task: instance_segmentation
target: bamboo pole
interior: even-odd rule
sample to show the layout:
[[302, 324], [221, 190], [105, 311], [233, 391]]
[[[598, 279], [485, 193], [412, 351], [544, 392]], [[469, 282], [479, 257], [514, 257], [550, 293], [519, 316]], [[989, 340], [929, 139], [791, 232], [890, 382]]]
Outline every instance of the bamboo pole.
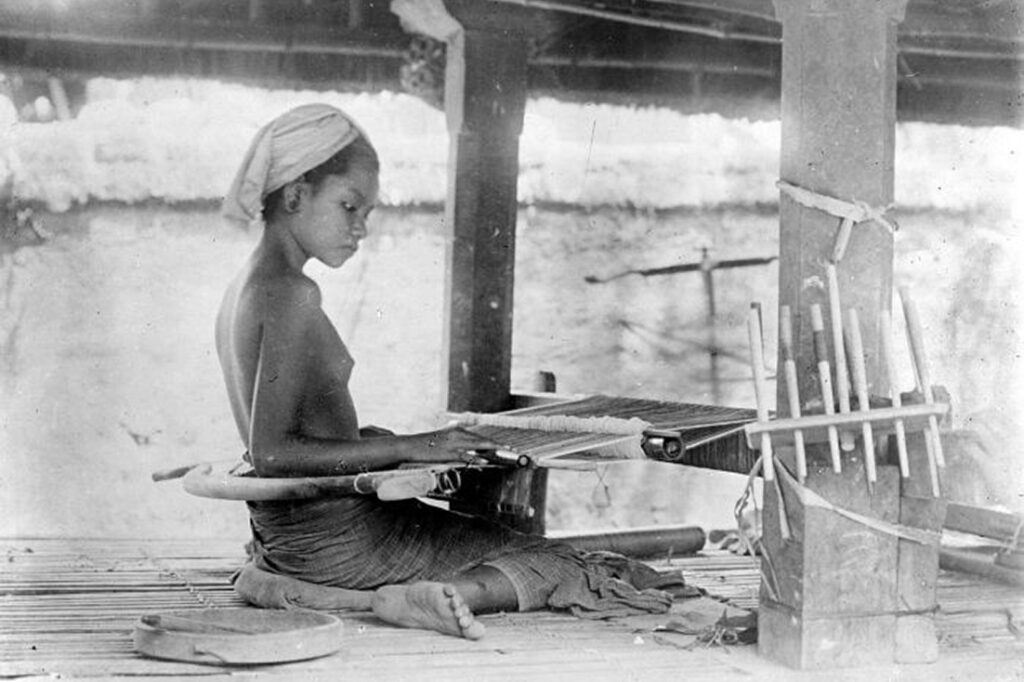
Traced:
[[[927, 356], [924, 348], [923, 333], [915, 302], [911, 298], [908, 288], [901, 288], [900, 292], [906, 323], [909, 344], [919, 384], [918, 388], [923, 395], [926, 404], [931, 404], [935, 402]], [[941, 468], [945, 466], [945, 462], [937, 420], [934, 416], [929, 421], [929, 429], [932, 437], [933, 453], [936, 466]]]
[[[890, 312], [882, 310], [879, 316], [880, 337], [883, 368], [887, 375], [891, 398], [893, 408], [899, 409], [902, 405], [896, 363], [892, 343], [892, 336]], [[900, 473], [903, 478], [908, 478], [910, 474], [904, 419], [898, 418], [894, 420], [894, 424]], [[936, 483], [933, 479], [933, 489]]]
[[[843, 330], [842, 312], [836, 267], [834, 263], [829, 263], [826, 267], [828, 298], [835, 363], [835, 384], [837, 401], [840, 413], [847, 413], [851, 412], [850, 397], [850, 386]], [[852, 435], [844, 431], [840, 433], [841, 448], [845, 451], [852, 451], [854, 447], [854, 441]]]
[[[828, 360], [828, 354], [824, 334], [824, 323], [820, 305], [814, 304], [810, 307], [814, 347], [816, 355], [821, 388], [823, 409], [826, 416], [834, 415], [835, 411], [831, 381], [831, 373]], [[837, 427], [833, 424], [827, 426], [833, 470], [836, 473], [841, 473], [841, 465], [840, 446]]]
[[[801, 415], [801, 408], [793, 347], [791, 307], [783, 304], [780, 309], [780, 321], [779, 336], [783, 360], [783, 369], [789, 408], [790, 416], [798, 419]], [[802, 429], [794, 429], [794, 443], [798, 480], [803, 484], [807, 475], [806, 452]]]
[[854, 223], [853, 217], [848, 216], [844, 216], [841, 221], [840, 229], [837, 235], [831, 259], [833, 263], [837, 263], [841, 261], [848, 245]]
[[846, 414], [833, 413], [805, 415], [798, 419], [787, 418], [775, 419], [768, 423], [752, 422], [745, 427], [746, 432], [755, 437], [764, 432], [779, 434], [799, 428], [804, 431], [806, 441], [811, 441], [815, 436], [814, 432], [835, 428], [856, 429], [865, 421], [876, 423], [891, 422], [897, 418], [903, 419], [912, 431], [917, 426], [926, 427], [928, 419], [942, 415], [949, 409], [946, 405], [939, 403], [932, 405], [906, 405], [899, 408], [877, 408], [865, 413], [853, 412]]
[[[854, 385], [858, 399], [858, 410], [863, 413], [870, 413], [870, 397], [868, 387], [863, 345], [859, 320], [855, 307], [848, 310], [848, 322], [850, 335]], [[870, 491], [877, 481], [877, 477], [873, 431], [871, 421], [865, 420], [862, 424], [864, 459], [867, 479]]]
[[[751, 362], [753, 372], [758, 421], [764, 423], [769, 422], [769, 413], [767, 403], [767, 389], [765, 373], [763, 349], [761, 344], [762, 334], [760, 322], [760, 315], [757, 309], [753, 308], [749, 311], [748, 320], [748, 331], [751, 354]], [[773, 481], [775, 477], [773, 455], [770, 435], [766, 433], [761, 435], [761, 450], [764, 468], [764, 477], [766, 481]]]

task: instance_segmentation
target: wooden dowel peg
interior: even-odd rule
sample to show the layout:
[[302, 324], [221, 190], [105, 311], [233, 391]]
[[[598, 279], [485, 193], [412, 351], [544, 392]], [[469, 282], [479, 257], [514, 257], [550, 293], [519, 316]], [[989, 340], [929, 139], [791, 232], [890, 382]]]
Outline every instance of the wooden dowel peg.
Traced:
[[764, 324], [762, 306], [761, 302], [755, 301], [750, 303], [750, 309], [757, 312], [759, 335], [759, 344], [762, 350], [762, 356], [764, 355], [763, 351], [764, 347]]
[[[834, 355], [835, 359], [835, 372], [836, 380], [835, 385], [839, 410], [840, 414], [851, 412], [850, 395], [850, 386], [843, 330], [842, 312], [836, 265], [830, 262], [826, 267], [827, 284]], [[843, 450], [851, 452], [854, 448], [854, 440], [851, 434], [845, 431], [840, 434], [841, 446]]]
[[929, 433], [924, 433], [924, 439], [926, 446], [926, 450], [929, 473], [930, 480], [932, 485], [932, 492], [934, 497], [940, 497], [941, 493], [938, 470], [934, 449], [932, 445], [932, 440], [928, 437]]
[[[927, 356], [924, 348], [923, 333], [916, 306], [907, 289], [901, 287], [900, 296], [902, 301], [909, 343], [913, 360], [919, 379], [919, 388], [927, 405], [935, 402]], [[945, 466], [944, 457], [937, 419], [933, 417], [929, 421], [929, 430], [932, 436], [932, 440], [936, 465], [941, 468]]]
[[[787, 304], [780, 307], [780, 318], [779, 337], [783, 360], [783, 369], [790, 416], [796, 418], [801, 417], [801, 409], [795, 361], [793, 350], [792, 323], [791, 309]], [[802, 430], [798, 429], [794, 431], [794, 444], [798, 479], [800, 483], [805, 482], [807, 473], [806, 451]]]
[[[810, 308], [813, 338], [822, 395], [823, 410], [826, 415], [831, 415], [835, 414], [831, 381], [831, 375], [825, 338], [823, 317], [820, 305], [814, 304]], [[837, 427], [833, 426], [828, 426], [828, 435], [833, 469], [834, 473], [841, 473], [841, 467], [840, 446]]]
[[151, 476], [152, 481], [157, 482], [168, 480], [180, 479], [181, 478], [198, 465], [196, 463], [175, 468], [157, 471], [152, 473]]
[[888, 424], [897, 419], [904, 419], [911, 430], [925, 430], [929, 416], [941, 417], [948, 412], [948, 406], [940, 403], [930, 405], [923, 404], [903, 406], [897, 409], [889, 407], [874, 408], [868, 413], [852, 412], [846, 415], [836, 414], [806, 414], [797, 419], [789, 418], [776, 418], [767, 423], [755, 421], [747, 424], [744, 430], [755, 437], [766, 431], [780, 436], [799, 428], [803, 430], [806, 441], [819, 441], [826, 438], [828, 426], [855, 430], [866, 420], [872, 422], [874, 429], [886, 429]]
[[[850, 336], [854, 386], [857, 394], [859, 411], [865, 413], [870, 412], [869, 393], [863, 344], [858, 314], [854, 307], [848, 310], [848, 324]], [[863, 421], [862, 428], [865, 467], [869, 488], [877, 481], [877, 475], [873, 431], [870, 421]]]
[[850, 238], [854, 224], [853, 218], [847, 216], [842, 218], [841, 224], [834, 244], [833, 251], [831, 259], [832, 263], [838, 263], [842, 260]]
[[[767, 386], [765, 372], [763, 348], [761, 344], [762, 335], [759, 312], [755, 309], [751, 309], [748, 318], [748, 331], [751, 353], [751, 362], [754, 378], [755, 396], [758, 422], [769, 422], [769, 412], [767, 404]], [[761, 435], [761, 448], [764, 470], [765, 481], [773, 481], [775, 477], [773, 456], [770, 436], [766, 433]]]
[[[887, 375], [893, 409], [902, 407], [897, 368], [893, 348], [890, 311], [882, 310], [879, 316], [879, 329], [881, 356], [881, 363]], [[894, 422], [899, 468], [902, 478], [908, 478], [910, 474], [904, 419], [896, 419]], [[933, 488], [937, 495], [937, 482], [933, 480]]]

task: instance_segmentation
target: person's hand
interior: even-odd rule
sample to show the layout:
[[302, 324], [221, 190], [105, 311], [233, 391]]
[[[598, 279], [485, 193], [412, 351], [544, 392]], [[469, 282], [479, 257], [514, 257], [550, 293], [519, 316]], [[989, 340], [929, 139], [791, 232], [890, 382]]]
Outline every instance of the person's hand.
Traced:
[[476, 451], [500, 449], [500, 445], [458, 426], [452, 426], [422, 435], [424, 446], [421, 450], [419, 460], [425, 462], [450, 462], [457, 461], [469, 463], [477, 460]]

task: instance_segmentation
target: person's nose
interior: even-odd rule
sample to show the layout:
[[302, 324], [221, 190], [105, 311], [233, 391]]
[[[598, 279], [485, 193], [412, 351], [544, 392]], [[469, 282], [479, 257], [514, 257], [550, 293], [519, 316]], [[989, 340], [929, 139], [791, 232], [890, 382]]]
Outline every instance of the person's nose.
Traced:
[[357, 239], [360, 240], [364, 239], [368, 233], [366, 222], [366, 218], [361, 216], [356, 216], [353, 222], [351, 232], [352, 236]]

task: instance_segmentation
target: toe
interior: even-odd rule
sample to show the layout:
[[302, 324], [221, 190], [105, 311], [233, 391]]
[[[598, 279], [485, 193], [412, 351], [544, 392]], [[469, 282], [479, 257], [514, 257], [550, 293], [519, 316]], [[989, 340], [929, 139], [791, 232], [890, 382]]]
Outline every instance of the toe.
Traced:
[[471, 623], [462, 629], [462, 636], [471, 640], [477, 640], [482, 638], [485, 634], [486, 630], [483, 624], [473, 619]]

